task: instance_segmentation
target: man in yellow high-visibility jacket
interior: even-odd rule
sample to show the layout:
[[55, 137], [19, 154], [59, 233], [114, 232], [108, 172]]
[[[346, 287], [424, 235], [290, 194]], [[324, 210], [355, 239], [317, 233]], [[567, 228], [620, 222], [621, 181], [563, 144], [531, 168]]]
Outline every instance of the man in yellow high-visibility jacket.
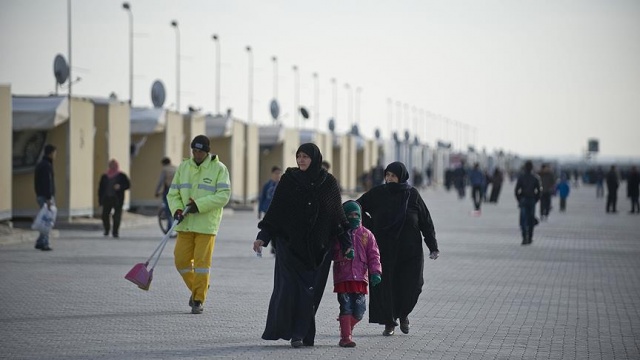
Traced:
[[[192, 157], [183, 161], [179, 166], [175, 174], [167, 196], [168, 204], [175, 220], [179, 222], [176, 228], [178, 234], [174, 252], [176, 268], [181, 275], [191, 293], [189, 303], [192, 314], [201, 314], [208, 291], [212, 258], [216, 237], [222, 217], [223, 208], [228, 202], [230, 198], [230, 181], [228, 169], [219, 159], [217, 155], [210, 154], [210, 139], [204, 135], [198, 135], [191, 141]], [[189, 207], [188, 212], [183, 215], [184, 207]]]

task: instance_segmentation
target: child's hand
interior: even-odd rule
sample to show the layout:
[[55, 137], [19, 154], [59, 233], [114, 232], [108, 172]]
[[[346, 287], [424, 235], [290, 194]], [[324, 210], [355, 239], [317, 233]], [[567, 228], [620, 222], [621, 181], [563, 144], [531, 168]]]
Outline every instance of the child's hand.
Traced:
[[382, 275], [376, 274], [372, 274], [370, 278], [370, 285], [375, 287], [377, 285], [382, 281], [381, 276]]
[[354, 249], [352, 248], [350, 248], [346, 250], [344, 255], [347, 259], [352, 260], [354, 257]]
[[439, 251], [434, 251], [430, 253], [429, 258], [435, 260], [439, 257]]

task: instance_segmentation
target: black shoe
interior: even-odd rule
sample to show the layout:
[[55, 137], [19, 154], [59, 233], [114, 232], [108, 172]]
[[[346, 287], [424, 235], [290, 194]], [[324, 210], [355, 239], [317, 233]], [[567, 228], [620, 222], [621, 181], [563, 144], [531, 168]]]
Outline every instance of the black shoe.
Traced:
[[303, 346], [303, 341], [300, 339], [291, 339], [291, 346], [294, 348], [299, 348]]
[[400, 319], [400, 329], [404, 334], [408, 334], [410, 329], [410, 325], [408, 317], [403, 319]]
[[394, 335], [395, 331], [395, 326], [393, 325], [385, 325], [385, 329], [382, 334], [384, 335], [382, 336], [390, 336]]
[[40, 249], [43, 251], [49, 251], [54, 250], [50, 247], [48, 246], [44, 246]]
[[193, 304], [191, 313], [194, 314], [202, 314], [203, 312], [203, 305], [201, 301], [199, 301], [195, 300], [194, 302], [193, 300]]
[[103, 232], [104, 237], [105, 236], [108, 236], [109, 235], [109, 231], [107, 230]]
[[190, 296], [189, 301], [188, 303], [189, 307], [193, 307], [194, 305], [193, 296]]
[[113, 234], [113, 238], [119, 238], [119, 234], [115, 233]]
[[41, 250], [44, 246], [41, 244], [37, 244], [33, 247], [36, 249], [37, 249]]

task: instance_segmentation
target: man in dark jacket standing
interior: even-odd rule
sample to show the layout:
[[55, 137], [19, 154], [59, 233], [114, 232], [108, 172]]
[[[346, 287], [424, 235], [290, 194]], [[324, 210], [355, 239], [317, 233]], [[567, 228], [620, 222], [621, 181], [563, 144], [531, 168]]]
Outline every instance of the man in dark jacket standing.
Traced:
[[612, 165], [609, 171], [606, 176], [607, 196], [606, 209], [606, 213], [617, 213], [616, 207], [617, 201], [617, 193], [619, 185], [619, 180], [615, 165]]
[[[40, 209], [45, 203], [50, 208], [55, 205], [55, 182], [53, 168], [53, 161], [56, 155], [56, 146], [47, 143], [44, 148], [44, 156], [35, 168], [34, 181], [36, 197], [37, 202]], [[40, 233], [40, 234], [36, 241], [35, 248], [45, 251], [49, 251], [53, 249], [49, 246], [49, 233]]]
[[640, 174], [638, 170], [637, 166], [632, 166], [627, 178], [627, 196], [631, 201], [631, 214], [636, 213], [640, 213], [640, 206], [639, 202], [640, 190]]
[[520, 226], [522, 233], [522, 245], [527, 245], [532, 243], [533, 229], [536, 224], [535, 213], [535, 207], [541, 195], [541, 182], [539, 176], [533, 173], [533, 165], [531, 161], [527, 161], [524, 166], [524, 172], [518, 177], [515, 189], [515, 195], [517, 199], [520, 210]]

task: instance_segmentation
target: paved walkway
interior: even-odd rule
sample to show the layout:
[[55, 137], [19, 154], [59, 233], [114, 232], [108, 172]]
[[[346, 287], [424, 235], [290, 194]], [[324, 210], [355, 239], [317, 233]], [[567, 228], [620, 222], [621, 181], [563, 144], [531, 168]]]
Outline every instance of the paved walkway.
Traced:
[[471, 199], [458, 200], [455, 194], [433, 189], [423, 193], [434, 219], [442, 257], [435, 261], [427, 260], [424, 271], [426, 282], [420, 300], [411, 316], [412, 329], [409, 335], [381, 336], [382, 326], [361, 322], [355, 329], [356, 349], [338, 348], [338, 304], [328, 285], [317, 317], [318, 331], [315, 348], [292, 349], [286, 341], [260, 340], [272, 285], [273, 259], [270, 254], [258, 259], [250, 249], [256, 233], [256, 214], [237, 211], [225, 217], [214, 254], [210, 296], [203, 315], [191, 315], [187, 303], [189, 294], [172, 265], [172, 239], [156, 270], [152, 288], [146, 293], [122, 278], [132, 265], [147, 258], [161, 237], [154, 220], [121, 230], [121, 239], [104, 238], [99, 230], [71, 227], [60, 229], [58, 238], [52, 240], [53, 252], [35, 251], [31, 240], [0, 245], [0, 359], [326, 359], [332, 358], [393, 359], [640, 359], [640, 215], [628, 215], [628, 202], [620, 191], [619, 213], [611, 216], [604, 213], [604, 199], [596, 199], [594, 187], [573, 188], [566, 213], [557, 213], [557, 198], [549, 220], [538, 225], [532, 246], [521, 246], [512, 184], [507, 184], [498, 205], [485, 204], [480, 217], [470, 217]]

